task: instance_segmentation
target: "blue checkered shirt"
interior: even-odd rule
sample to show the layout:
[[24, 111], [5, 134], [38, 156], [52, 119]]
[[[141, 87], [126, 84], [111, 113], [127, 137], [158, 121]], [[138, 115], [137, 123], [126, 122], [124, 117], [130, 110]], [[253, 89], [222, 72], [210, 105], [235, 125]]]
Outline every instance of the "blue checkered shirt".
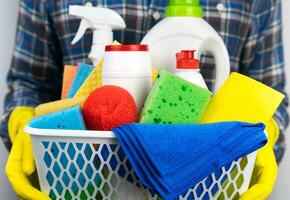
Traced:
[[[87, 0], [20, 0], [20, 7], [15, 47], [11, 66], [7, 80], [10, 91], [7, 95], [5, 103], [5, 113], [2, 119], [1, 134], [8, 142], [7, 129], [7, 123], [9, 115], [14, 108], [20, 106], [34, 106], [46, 102], [59, 99], [61, 90], [63, 66], [67, 64], [76, 64], [82, 62], [88, 63], [88, 56], [91, 46], [92, 33], [88, 32], [80, 42], [72, 47], [71, 42], [78, 28], [79, 20], [68, 15], [69, 5], [75, 4], [84, 5]], [[217, 0], [200, 0], [204, 10], [204, 17], [222, 37], [229, 51], [232, 71], [237, 71], [264, 83], [284, 93], [285, 80], [282, 37], [281, 6], [281, 0], [229, 0], [225, 1]], [[127, 30], [115, 32], [115, 39], [123, 43], [139, 43], [143, 37], [164, 15], [164, 10], [168, 0], [129, 0], [125, 1], [115, 0], [91, 0], [94, 6], [101, 6], [111, 8], [118, 12], [125, 20], [127, 24]], [[214, 61], [212, 56], [205, 54], [202, 59], [202, 73], [210, 88], [214, 82]], [[288, 116], [287, 111], [288, 99], [285, 99], [275, 116], [282, 132], [283, 132], [288, 124]], [[285, 147], [282, 133], [280, 137], [276, 150], [277, 157], [281, 158]]]

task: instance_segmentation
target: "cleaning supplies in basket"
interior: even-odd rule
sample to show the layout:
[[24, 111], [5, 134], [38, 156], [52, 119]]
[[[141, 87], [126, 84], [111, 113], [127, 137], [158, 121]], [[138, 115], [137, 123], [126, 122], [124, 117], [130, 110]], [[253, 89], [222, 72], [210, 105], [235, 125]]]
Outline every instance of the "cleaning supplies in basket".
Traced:
[[201, 87], [193, 84], [187, 81], [164, 70], [161, 70], [147, 99], [142, 113], [140, 122], [143, 123], [170, 124], [177, 124], [198, 123], [210, 99], [211, 94], [208, 90]]
[[94, 91], [87, 99], [85, 103], [83, 108], [83, 112], [86, 124], [89, 130], [100, 130], [109, 131], [118, 126], [128, 123], [132, 123], [137, 121], [137, 108], [134, 100], [130, 93], [124, 89], [120, 87], [114, 86], [102, 86]]
[[163, 199], [175, 199], [186, 192], [197, 183], [217, 170], [229, 164], [233, 161], [259, 149], [265, 145], [267, 140], [264, 130], [265, 126], [262, 124], [252, 124], [237, 122], [230, 122], [226, 123], [221, 123], [201, 125], [164, 125], [134, 124], [126, 125], [112, 129], [116, 136], [139, 179], [150, 191], [157, 192]]
[[[102, 85], [102, 77], [101, 77], [103, 66], [103, 61], [101, 60], [93, 69], [90, 65], [82, 64], [81, 63], [81, 67], [73, 66], [65, 66], [64, 72], [62, 92], [62, 100], [41, 104], [36, 107], [35, 112], [36, 116], [40, 116], [54, 112], [71, 107], [71, 106], [78, 105], [82, 106], [87, 97], [91, 94], [94, 90]], [[113, 41], [112, 45], [121, 45], [117, 41]], [[68, 96], [73, 98], [67, 100]], [[70, 90], [71, 94], [67, 95]], [[75, 77], [78, 73], [78, 78]]]
[[283, 94], [255, 80], [241, 74], [237, 73], [232, 73], [231, 75], [225, 83], [213, 97], [210, 102], [202, 118], [201, 122], [204, 123], [215, 122], [232, 121], [234, 120], [255, 123], [263, 122], [263, 123], [267, 124], [274, 114], [276, 110], [284, 98]]

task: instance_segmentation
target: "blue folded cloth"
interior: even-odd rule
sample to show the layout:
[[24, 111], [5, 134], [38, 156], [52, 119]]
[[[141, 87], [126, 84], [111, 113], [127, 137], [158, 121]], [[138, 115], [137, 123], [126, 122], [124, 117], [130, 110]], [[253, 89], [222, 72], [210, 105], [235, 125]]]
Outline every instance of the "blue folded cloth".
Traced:
[[267, 141], [266, 135], [264, 133], [265, 126], [262, 124], [253, 124], [238, 122], [227, 122], [223, 123], [219, 123], [199, 125], [178, 125], [130, 124], [115, 128], [113, 130], [122, 148], [129, 160], [133, 168], [143, 185], [153, 192], [157, 193], [164, 199], [175, 199], [179, 196], [184, 194], [196, 184], [214, 172], [229, 164], [233, 161], [257, 150], [265, 145]]

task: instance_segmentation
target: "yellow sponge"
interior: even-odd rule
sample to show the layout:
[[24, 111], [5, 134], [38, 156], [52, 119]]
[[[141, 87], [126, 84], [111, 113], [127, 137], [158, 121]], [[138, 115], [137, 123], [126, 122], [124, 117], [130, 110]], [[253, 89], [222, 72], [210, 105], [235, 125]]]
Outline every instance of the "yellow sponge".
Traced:
[[80, 98], [75, 98], [62, 100], [51, 102], [43, 104], [40, 105], [35, 108], [35, 115], [38, 116], [46, 115], [47, 114], [61, 110], [77, 105], [83, 106], [84, 103], [86, 99], [86, 97], [78, 97]]
[[75, 98], [83, 97], [84, 96], [86, 97], [91, 94], [94, 90], [102, 85], [102, 74], [103, 64], [103, 60], [101, 60], [93, 70], [86, 80], [79, 89], [76, 93], [74, 97]]
[[207, 123], [229, 121], [242, 121], [252, 123], [257, 123], [262, 122], [266, 124], [272, 117], [282, 101], [285, 96], [281, 93], [261, 83], [243, 75], [236, 73], [232, 73], [226, 82], [214, 96], [211, 100], [202, 118], [201, 123]]
[[[76, 93], [74, 97], [76, 98], [84, 96], [86, 96], [86, 97], [91, 94], [94, 90], [102, 85], [102, 77], [103, 63], [103, 59], [99, 61], [99, 62], [95, 68], [91, 73], [89, 76]], [[115, 41], [111, 44], [114, 45], [121, 45], [119, 42]]]

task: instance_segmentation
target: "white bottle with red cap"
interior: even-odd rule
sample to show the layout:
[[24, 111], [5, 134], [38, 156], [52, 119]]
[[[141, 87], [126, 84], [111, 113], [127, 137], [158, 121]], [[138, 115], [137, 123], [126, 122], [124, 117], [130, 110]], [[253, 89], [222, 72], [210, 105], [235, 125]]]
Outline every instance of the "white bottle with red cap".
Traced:
[[151, 61], [147, 45], [132, 44], [134, 45], [109, 45], [105, 47], [104, 61], [102, 75], [102, 79], [103, 85], [115, 85], [123, 88], [130, 92], [134, 99], [139, 110], [141, 109], [151, 89], [152, 85], [152, 70]]
[[176, 54], [177, 63], [176, 64], [176, 71], [178, 71], [174, 74], [190, 82], [203, 88], [208, 89], [206, 84], [200, 72], [200, 64], [199, 60], [195, 59], [194, 55], [195, 51], [191, 50], [184, 50], [179, 53]]

